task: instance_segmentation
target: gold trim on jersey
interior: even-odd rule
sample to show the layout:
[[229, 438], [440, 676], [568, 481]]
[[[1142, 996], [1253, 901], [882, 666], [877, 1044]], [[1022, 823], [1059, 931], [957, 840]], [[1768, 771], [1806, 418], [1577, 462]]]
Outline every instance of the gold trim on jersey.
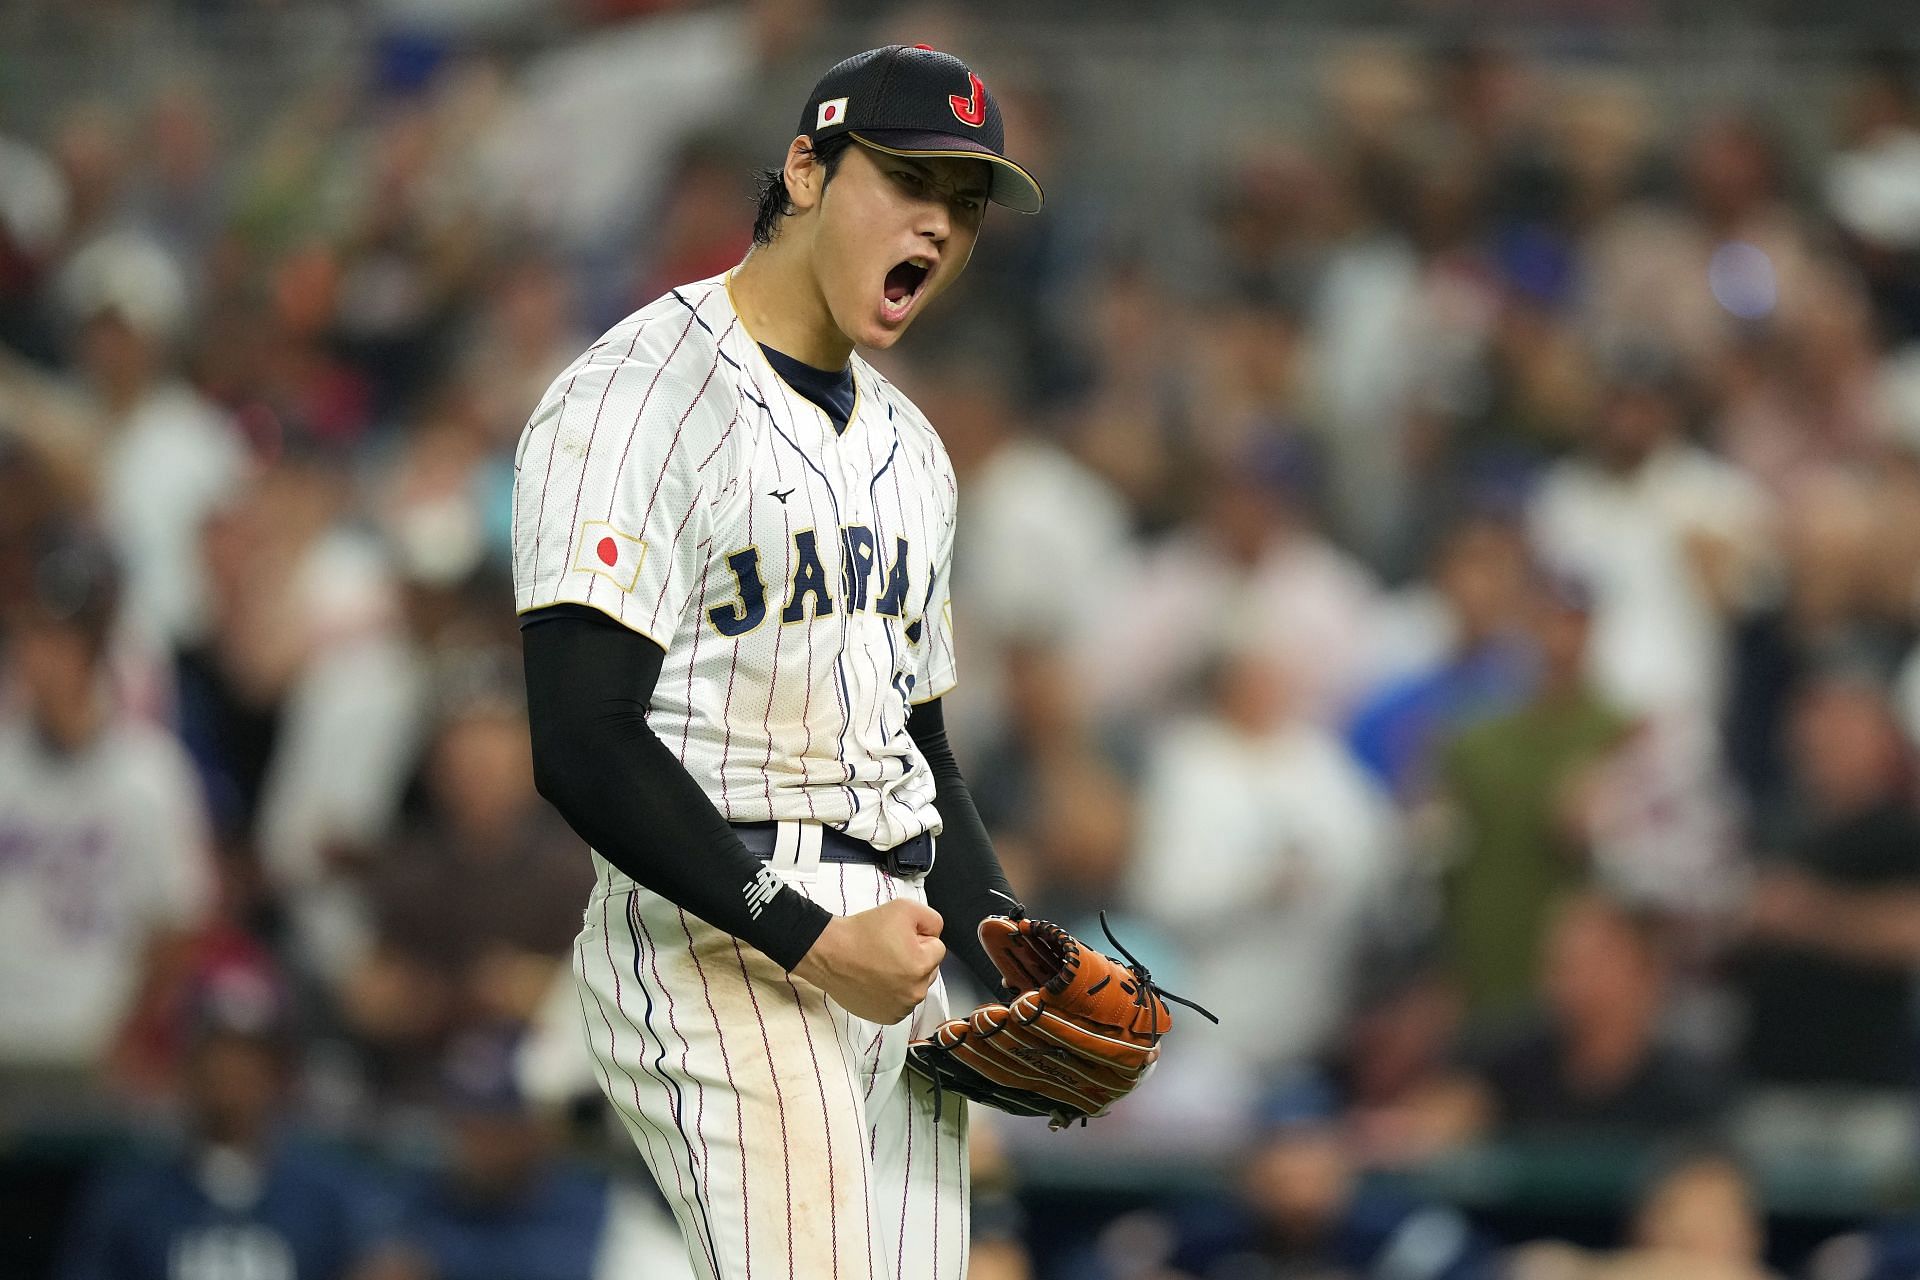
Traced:
[[670, 647], [653, 634], [612, 612], [606, 606], [585, 599], [557, 598], [516, 610], [516, 618], [561, 604], [571, 604], [584, 606], [601, 613], [612, 621], [652, 642], [665, 653]]
[[835, 430], [830, 416], [822, 409], [793, 389], [766, 358], [765, 352], [741, 313], [732, 293], [731, 282], [737, 267], [725, 275], [723, 282], [730, 306], [738, 319], [740, 328], [750, 341], [754, 353], [772, 377], [817, 414], [824, 422], [830, 437], [836, 440], [845, 440], [860, 417], [864, 387], [855, 362], [850, 354], [848, 368], [855, 387], [855, 399], [845, 430]]
[[943, 697], [957, 687], [958, 680], [949, 683], [941, 689], [924, 697], [918, 698], [911, 698], [907, 700], [909, 706], [917, 706], [924, 705]]

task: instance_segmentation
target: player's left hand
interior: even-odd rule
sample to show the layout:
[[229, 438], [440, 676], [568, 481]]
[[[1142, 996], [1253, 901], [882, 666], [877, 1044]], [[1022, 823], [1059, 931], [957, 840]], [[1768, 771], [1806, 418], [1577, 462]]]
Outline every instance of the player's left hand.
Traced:
[[950, 1020], [908, 1047], [908, 1066], [940, 1088], [1018, 1115], [1048, 1116], [1054, 1128], [1104, 1114], [1146, 1077], [1159, 1055], [1161, 1038], [1172, 1028], [1172, 1017], [1162, 997], [1187, 1005], [1216, 1023], [1213, 1014], [1154, 985], [1148, 972], [1128, 953], [1125, 963], [1092, 950], [1055, 923], [1030, 918], [1017, 906], [1013, 915], [987, 917], [979, 926], [979, 937], [1002, 976], [1011, 1000], [979, 1006], [966, 1018]]

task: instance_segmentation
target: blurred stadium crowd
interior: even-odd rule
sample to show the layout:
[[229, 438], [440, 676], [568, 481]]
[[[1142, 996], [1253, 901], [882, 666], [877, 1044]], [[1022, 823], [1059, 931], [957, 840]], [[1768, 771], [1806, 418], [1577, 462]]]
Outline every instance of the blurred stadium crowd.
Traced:
[[[1912, 1277], [1920, 912], [1920, 73], [1898, 50], [1851, 59], [1815, 118], [1782, 119], [1755, 90], [1711, 112], [1673, 112], [1634, 69], [1390, 35], [1333, 44], [1298, 98], [1307, 127], [1206, 131], [1205, 182], [1161, 190], [1148, 157], [1117, 196], [1072, 180], [1100, 122], [1010, 52], [998, 87], [1014, 149], [1052, 184], [1044, 217], [991, 217], [967, 280], [882, 364], [942, 430], [962, 481], [956, 599], [963, 677], [948, 716], [982, 811], [1029, 906], [1096, 937], [1098, 908], [1161, 980], [1223, 1016], [1176, 1037], [1152, 1084], [1113, 1116], [1067, 1137], [980, 1122], [978, 1276], [1193, 1277]], [[565, 970], [590, 872], [580, 844], [533, 791], [507, 569], [507, 501], [520, 425], [550, 378], [601, 329], [668, 286], [725, 270], [747, 245], [752, 167], [776, 156], [800, 89], [841, 50], [800, 6], [705, 7], [604, 2], [519, 45], [371, 24], [357, 65], [235, 120], [207, 75], [59, 103], [31, 128], [0, 124], [0, 1161], [31, 1262], [67, 1278], [684, 1276], [625, 1137], [600, 1131]], [[924, 38], [996, 67], [988, 35], [932, 8], [884, 18], [848, 47]], [[1118, 1189], [1123, 1216], [1061, 1209]]]

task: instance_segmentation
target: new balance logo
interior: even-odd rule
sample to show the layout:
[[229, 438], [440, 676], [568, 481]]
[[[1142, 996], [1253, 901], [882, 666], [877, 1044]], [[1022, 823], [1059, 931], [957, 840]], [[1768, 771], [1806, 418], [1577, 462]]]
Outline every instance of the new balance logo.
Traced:
[[766, 905], [778, 894], [783, 886], [779, 880], [767, 866], [758, 868], [753, 878], [742, 889], [751, 918], [757, 919]]

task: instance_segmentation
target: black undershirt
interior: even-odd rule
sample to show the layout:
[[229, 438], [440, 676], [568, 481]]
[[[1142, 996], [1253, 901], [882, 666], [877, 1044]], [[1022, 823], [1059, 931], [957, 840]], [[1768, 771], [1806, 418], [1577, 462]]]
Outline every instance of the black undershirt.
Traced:
[[[651, 729], [645, 717], [666, 654], [655, 642], [584, 605], [559, 604], [530, 612], [521, 619], [536, 786], [577, 832], [616, 869], [723, 931], [750, 943], [789, 970], [800, 962], [829, 921], [829, 912], [786, 885], [754, 915], [748, 893], [764, 864], [744, 845], [686, 769]], [[999, 990], [999, 976], [976, 938], [979, 920], [1006, 909], [1012, 893], [947, 741], [940, 702], [936, 699], [911, 709], [907, 727], [932, 771], [942, 823], [935, 865], [925, 882], [928, 901], [943, 917], [943, 942], [990, 992]]]
[[856, 397], [856, 388], [850, 364], [838, 370], [823, 370], [800, 361], [760, 343], [760, 348], [775, 371], [787, 385], [826, 414], [834, 424], [836, 432], [844, 432], [852, 416]]

